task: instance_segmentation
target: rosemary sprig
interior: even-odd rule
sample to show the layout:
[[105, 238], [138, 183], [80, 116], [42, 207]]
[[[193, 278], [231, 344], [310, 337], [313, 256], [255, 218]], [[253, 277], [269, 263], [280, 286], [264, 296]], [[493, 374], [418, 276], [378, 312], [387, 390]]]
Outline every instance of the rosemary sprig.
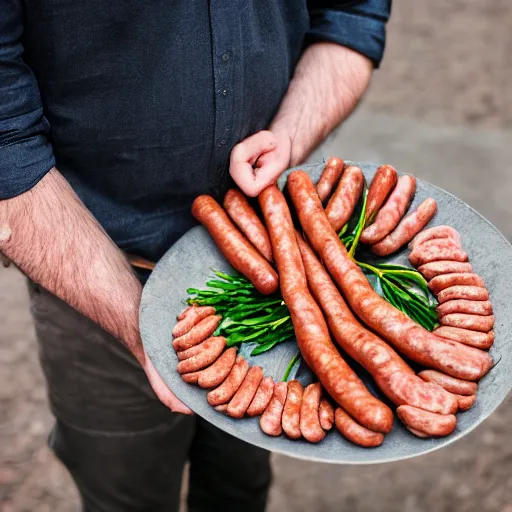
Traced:
[[412, 319], [425, 328], [430, 331], [434, 330], [438, 325], [438, 317], [436, 309], [436, 303], [428, 289], [427, 283], [420, 273], [405, 266], [381, 264], [371, 265], [362, 262], [356, 261], [359, 266], [365, 270], [375, 275], [382, 291], [382, 296], [395, 307], [403, 312]]

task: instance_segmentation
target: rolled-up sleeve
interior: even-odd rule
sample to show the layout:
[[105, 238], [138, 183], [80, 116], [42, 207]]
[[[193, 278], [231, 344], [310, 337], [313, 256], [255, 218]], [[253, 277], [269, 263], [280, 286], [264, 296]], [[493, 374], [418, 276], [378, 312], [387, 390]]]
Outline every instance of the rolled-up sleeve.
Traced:
[[385, 46], [386, 30], [386, 23], [389, 17], [391, 9], [391, 0], [367, 0], [338, 2], [318, 1], [308, 1], [310, 17], [310, 29], [306, 35], [306, 44], [322, 41], [330, 41], [350, 48], [366, 56], [378, 67], [382, 59]]
[[36, 80], [30, 69], [22, 59], [23, 49], [21, 40], [23, 32], [23, 2], [19, 0], [1, 0], [0, 19], [0, 199], [7, 199], [18, 195], [30, 189], [55, 165], [54, 155], [48, 137], [49, 126], [43, 115], [43, 110]]

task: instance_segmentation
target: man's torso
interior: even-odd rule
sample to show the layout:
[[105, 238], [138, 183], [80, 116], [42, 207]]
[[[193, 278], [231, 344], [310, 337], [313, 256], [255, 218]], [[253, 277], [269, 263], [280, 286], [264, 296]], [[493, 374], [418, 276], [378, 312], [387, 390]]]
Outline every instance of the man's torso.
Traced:
[[122, 248], [156, 259], [194, 223], [189, 212], [192, 199], [200, 193], [221, 194], [228, 183], [229, 154], [232, 147], [243, 138], [268, 126], [285, 92], [297, 61], [309, 22], [305, 1], [192, 1], [88, 0], [82, 3], [71, 0], [26, 0], [25, 57], [37, 78], [46, 116], [51, 126], [51, 138], [59, 169], [112, 237]]

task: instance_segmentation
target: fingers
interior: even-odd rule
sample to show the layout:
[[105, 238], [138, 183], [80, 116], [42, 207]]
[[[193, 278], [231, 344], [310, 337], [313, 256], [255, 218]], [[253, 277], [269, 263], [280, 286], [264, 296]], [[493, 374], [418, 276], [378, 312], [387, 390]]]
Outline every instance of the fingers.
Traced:
[[[233, 148], [230, 159], [230, 173], [234, 181], [247, 196], [255, 197], [265, 188], [276, 181], [279, 176], [287, 167], [290, 159], [291, 145], [289, 138], [277, 135], [269, 131], [260, 131], [246, 139]], [[256, 164], [258, 169], [253, 169]]]
[[191, 415], [194, 413], [174, 395], [163, 380], [154, 367], [150, 359], [146, 354], [144, 369], [152, 388], [160, 401], [172, 411], [178, 413]]

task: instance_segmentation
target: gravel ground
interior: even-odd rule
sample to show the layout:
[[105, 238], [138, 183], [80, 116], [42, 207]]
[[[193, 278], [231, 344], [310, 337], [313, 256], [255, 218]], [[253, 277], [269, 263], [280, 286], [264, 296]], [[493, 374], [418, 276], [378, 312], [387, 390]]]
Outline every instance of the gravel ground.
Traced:
[[[508, 169], [512, 153], [512, 91], [506, 85], [512, 82], [512, 3], [505, 0], [464, 0], [417, 2], [395, 0], [393, 18], [389, 26], [388, 50], [381, 69], [376, 75], [370, 92], [359, 112], [313, 156], [336, 154], [355, 160], [386, 161], [452, 191], [478, 209], [512, 240], [510, 192], [512, 188], [512, 176]], [[271, 494], [269, 511], [340, 511], [425, 512], [429, 511], [486, 512], [512, 512], [512, 447], [507, 436], [512, 418], [510, 398], [486, 423], [466, 438], [443, 450], [411, 461], [368, 467], [338, 467], [274, 457], [275, 482]], [[0, 510], [7, 512], [69, 512], [78, 510], [78, 498], [66, 473], [44, 446], [52, 422], [47, 406], [43, 382], [38, 363], [23, 277], [12, 269], [0, 271]]]

